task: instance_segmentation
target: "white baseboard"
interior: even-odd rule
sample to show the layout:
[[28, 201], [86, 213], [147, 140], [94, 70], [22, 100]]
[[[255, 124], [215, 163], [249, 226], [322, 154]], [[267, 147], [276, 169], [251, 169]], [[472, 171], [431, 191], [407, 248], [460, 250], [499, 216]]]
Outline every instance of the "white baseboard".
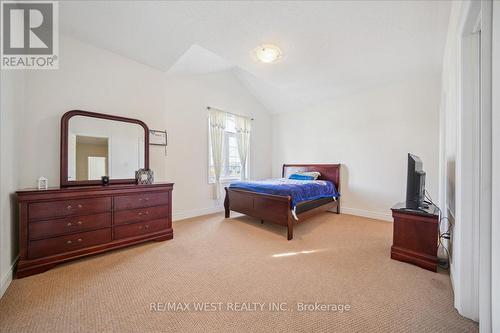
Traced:
[[[392, 218], [391, 214], [387, 213], [383, 213], [353, 208], [345, 207], [341, 207], [341, 213], [364, 217], [392, 222]], [[173, 214], [173, 221], [177, 221], [187, 219], [204, 215], [212, 214], [225, 211], [223, 206], [216, 206], [214, 207], [206, 208], [187, 211]]]
[[364, 217], [381, 220], [392, 222], [392, 215], [389, 213], [384, 213], [376, 212], [360, 209], [345, 207], [341, 207], [341, 213]]
[[1, 279], [0, 284], [0, 298], [2, 297], [9, 286], [13, 279], [13, 275], [15, 264], [16, 263], [18, 258], [17, 257], [14, 261], [14, 264], [12, 264], [9, 270]]
[[214, 207], [206, 208], [187, 211], [173, 214], [173, 221], [175, 221], [182, 220], [199, 216], [211, 214], [220, 212], [224, 211], [224, 207], [222, 206], [216, 206]]

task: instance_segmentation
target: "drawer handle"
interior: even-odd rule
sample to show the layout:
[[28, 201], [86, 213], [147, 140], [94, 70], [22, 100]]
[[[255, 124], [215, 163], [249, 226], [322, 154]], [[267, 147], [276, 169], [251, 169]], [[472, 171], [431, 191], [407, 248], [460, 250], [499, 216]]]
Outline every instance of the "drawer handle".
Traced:
[[141, 230], [142, 230], [143, 226], [139, 226], [138, 229]]
[[139, 201], [145, 200], [143, 201], [147, 201], [150, 199], [147, 197], [143, 198], [139, 198]]
[[80, 204], [79, 203], [77, 207], [79, 208], [81, 208], [84, 207]]
[[70, 244], [72, 244], [72, 242], [73, 241], [69, 240], [65, 243]]
[[139, 212], [138, 215], [141, 216], [144, 214], [145, 215], [149, 215], [149, 211], [145, 211], [147, 212], [142, 213], [144, 212]]
[[[84, 223], [81, 221], [77, 221], [76, 223], [77, 225], [81, 225]], [[70, 222], [68, 222], [67, 225], [69, 227], [71, 227], [73, 224]]]
[[80, 238], [76, 241], [81, 242], [82, 242], [82, 239]]
[[149, 229], [149, 225], [145, 225], [145, 229]]
[[69, 205], [67, 207], [68, 210], [72, 209], [72, 207], [73, 206]]

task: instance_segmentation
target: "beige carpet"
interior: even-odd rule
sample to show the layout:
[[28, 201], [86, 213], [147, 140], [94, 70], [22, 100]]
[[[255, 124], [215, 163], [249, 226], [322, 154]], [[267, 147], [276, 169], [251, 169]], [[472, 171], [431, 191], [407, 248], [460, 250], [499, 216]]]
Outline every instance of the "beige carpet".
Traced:
[[[145, 244], [65, 264], [45, 273], [14, 281], [0, 301], [0, 332], [205, 332], [220, 331], [253, 332], [473, 332], [478, 330], [477, 324], [459, 316], [452, 306], [452, 292], [448, 275], [444, 272], [433, 273], [411, 265], [392, 260], [389, 256], [392, 234], [392, 223], [344, 215], [325, 213], [297, 226], [294, 241], [286, 241], [284, 228], [260, 222], [244, 216], [226, 220], [219, 214], [181, 221], [174, 223], [175, 240], [166, 242]], [[350, 310], [342, 312], [330, 305], [330, 311], [298, 311], [298, 303], [314, 303], [350, 305]], [[194, 311], [197, 302], [221, 302], [221, 311]], [[167, 302], [177, 306], [177, 311], [151, 311], [151, 303], [160, 303], [158, 309]], [[269, 311], [269, 303], [281, 303], [281, 311]], [[191, 310], [185, 311], [173, 302], [186, 302]], [[261, 312], [260, 305], [244, 307], [243, 302], [265, 303]]]

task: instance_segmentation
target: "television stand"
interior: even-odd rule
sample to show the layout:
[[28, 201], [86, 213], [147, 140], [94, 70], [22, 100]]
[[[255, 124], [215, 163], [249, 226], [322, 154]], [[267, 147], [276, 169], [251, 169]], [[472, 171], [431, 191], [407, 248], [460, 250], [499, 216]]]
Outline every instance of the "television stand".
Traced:
[[393, 244], [391, 248], [391, 258], [397, 260], [413, 264], [428, 270], [436, 272], [438, 263], [437, 255], [439, 231], [439, 215], [437, 206], [430, 204], [428, 208], [410, 209], [406, 208], [405, 203], [399, 203], [392, 207], [392, 215], [394, 220], [393, 229]]

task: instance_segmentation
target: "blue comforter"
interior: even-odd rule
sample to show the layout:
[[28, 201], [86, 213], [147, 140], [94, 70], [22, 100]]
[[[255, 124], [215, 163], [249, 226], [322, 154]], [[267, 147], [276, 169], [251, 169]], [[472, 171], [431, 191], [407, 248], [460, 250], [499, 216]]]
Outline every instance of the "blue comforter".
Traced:
[[323, 180], [295, 180], [283, 178], [277, 178], [275, 179], [271, 179], [256, 181], [239, 181], [230, 184], [229, 188], [240, 189], [255, 192], [283, 196], [291, 196], [291, 201], [292, 209], [294, 209], [298, 203], [306, 201], [329, 197], [338, 198], [339, 194], [335, 186], [332, 182]]

